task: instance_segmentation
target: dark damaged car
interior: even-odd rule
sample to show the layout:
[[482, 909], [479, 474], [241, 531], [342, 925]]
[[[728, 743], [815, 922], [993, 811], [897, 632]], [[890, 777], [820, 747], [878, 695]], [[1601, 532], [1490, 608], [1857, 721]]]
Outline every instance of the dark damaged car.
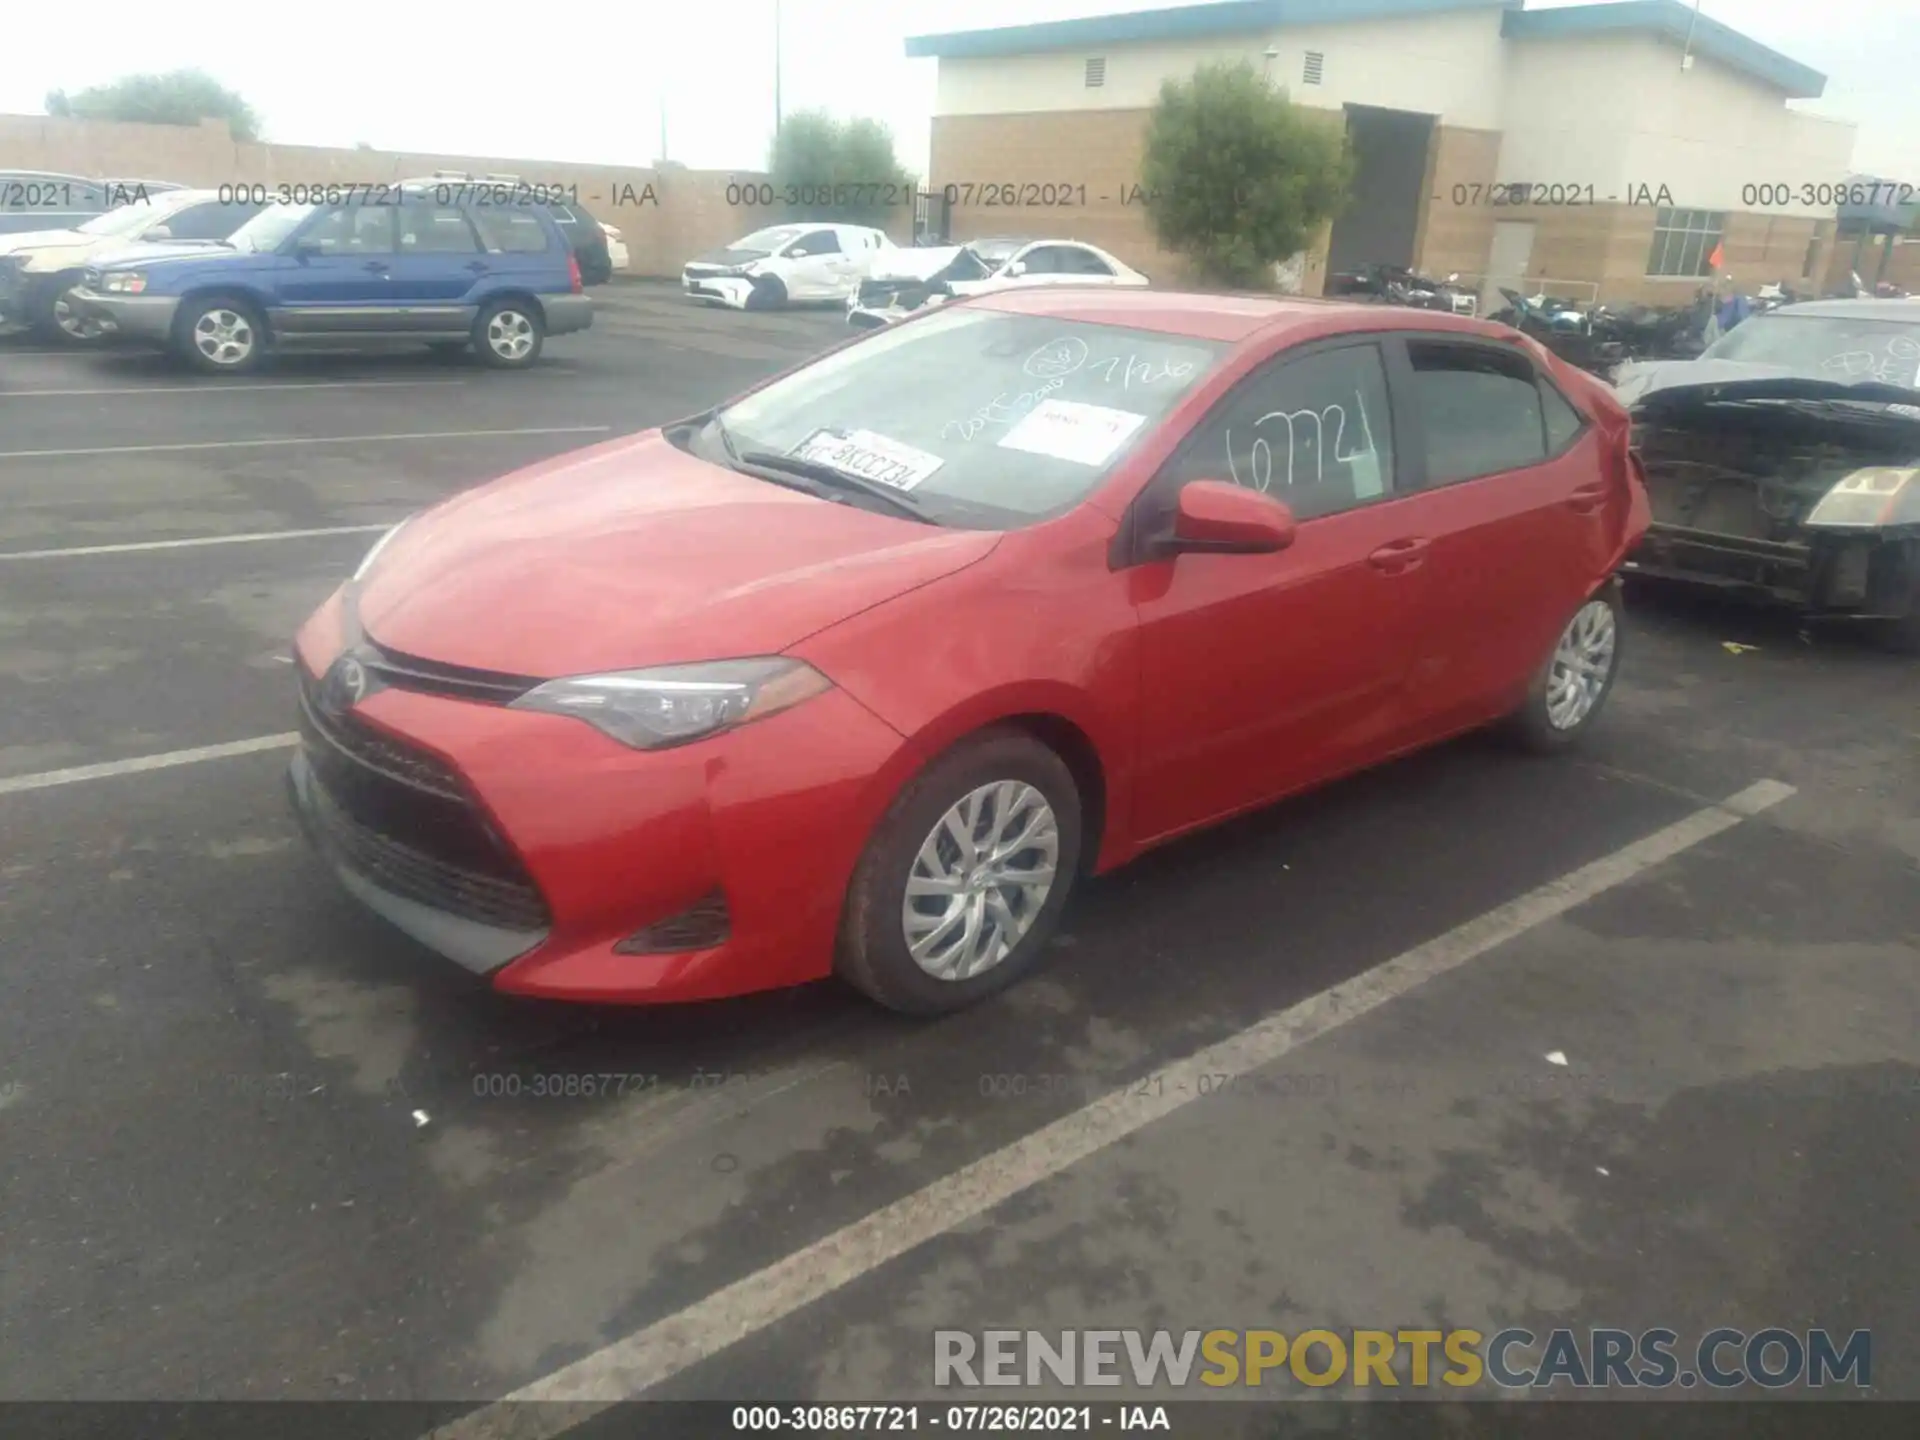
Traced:
[[1696, 360], [1631, 364], [1616, 376], [1616, 392], [1634, 415], [1635, 446], [1644, 467], [1654, 523], [1627, 566], [1634, 573], [1732, 590], [1799, 609], [1813, 617], [1867, 623], [1898, 650], [1920, 654], [1920, 300], [1847, 300], [1801, 304], [1754, 316], [1720, 338]]

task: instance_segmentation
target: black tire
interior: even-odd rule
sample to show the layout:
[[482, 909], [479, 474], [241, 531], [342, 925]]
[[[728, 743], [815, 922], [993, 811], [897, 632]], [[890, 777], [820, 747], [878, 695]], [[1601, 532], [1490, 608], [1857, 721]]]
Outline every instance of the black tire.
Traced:
[[520, 369], [536, 364], [544, 344], [545, 330], [544, 317], [538, 306], [528, 299], [509, 297], [489, 303], [478, 315], [472, 333], [472, 344], [481, 361], [493, 368]]
[[[1602, 712], [1618, 676], [1624, 636], [1624, 613], [1618, 581], [1610, 581], [1578, 608], [1556, 640], [1555, 648], [1536, 671], [1521, 707], [1507, 718], [1505, 727], [1510, 737], [1527, 750], [1546, 754], [1558, 753], [1580, 742]], [[1605, 673], [1586, 708], [1570, 723], [1557, 723], [1548, 701], [1562, 642], [1594, 605], [1604, 606], [1611, 642], [1607, 652]]]
[[[241, 374], [256, 370], [264, 362], [270, 340], [265, 318], [252, 302], [235, 295], [214, 295], [194, 298], [183, 303], [174, 323], [172, 342], [173, 353], [191, 367], [204, 373]], [[224, 333], [227, 339], [223, 342], [218, 338]]]
[[59, 276], [38, 303], [29, 319], [30, 328], [36, 338], [55, 345], [79, 347], [99, 344], [105, 333], [95, 321], [87, 323], [77, 330], [68, 327], [78, 319], [64, 305], [65, 295], [81, 281], [78, 272]]
[[783, 281], [773, 276], [763, 276], [755, 279], [744, 306], [747, 310], [766, 310], [782, 308], [788, 304], [789, 296]]
[[[1082, 801], [1069, 768], [1055, 751], [1022, 730], [998, 727], [980, 733], [934, 760], [900, 792], [871, 837], [849, 887], [842, 919], [836, 965], [839, 976], [882, 1006], [907, 1015], [930, 1016], [960, 1010], [1012, 985], [1039, 963], [1071, 895], [1079, 869], [1082, 834]], [[1052, 885], [1024, 933], [1001, 960], [967, 979], [943, 979], [922, 968], [909, 951], [903, 914], [908, 882], [922, 846], [946, 813], [974, 791], [998, 781], [1018, 781], [1032, 787], [1052, 810], [1057, 838]]]

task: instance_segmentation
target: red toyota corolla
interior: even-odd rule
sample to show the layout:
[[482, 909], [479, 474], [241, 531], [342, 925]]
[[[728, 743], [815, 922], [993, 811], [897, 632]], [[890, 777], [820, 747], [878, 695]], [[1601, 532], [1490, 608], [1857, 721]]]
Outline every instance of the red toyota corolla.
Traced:
[[356, 897], [423, 943], [516, 994], [616, 1002], [687, 1002], [840, 975], [884, 1005], [919, 1014], [948, 1011], [1000, 989], [1036, 964], [1079, 876], [1106, 871], [1175, 836], [1478, 726], [1501, 722], [1538, 748], [1566, 746], [1595, 722], [1621, 655], [1615, 569], [1649, 522], [1626, 415], [1605, 388], [1506, 328], [1431, 312], [1294, 300], [1046, 288], [962, 302], [841, 346], [704, 415], [537, 465], [440, 504], [391, 531], [297, 637], [304, 741], [289, 778], [304, 827]]

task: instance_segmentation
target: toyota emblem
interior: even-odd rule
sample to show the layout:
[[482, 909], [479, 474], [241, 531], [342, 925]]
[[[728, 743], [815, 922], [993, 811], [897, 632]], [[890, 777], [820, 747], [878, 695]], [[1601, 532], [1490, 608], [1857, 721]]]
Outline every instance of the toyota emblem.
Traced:
[[326, 687], [328, 708], [338, 711], [347, 710], [365, 698], [370, 688], [370, 678], [364, 665], [353, 654], [340, 657], [333, 668]]

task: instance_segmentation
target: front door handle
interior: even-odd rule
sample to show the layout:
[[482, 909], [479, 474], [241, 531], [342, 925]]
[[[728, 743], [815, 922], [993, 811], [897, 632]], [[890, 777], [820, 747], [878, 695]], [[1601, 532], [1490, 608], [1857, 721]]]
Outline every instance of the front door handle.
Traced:
[[1565, 503], [1577, 513], [1591, 513], [1599, 508], [1605, 499], [1607, 491], [1605, 483], [1591, 483], [1577, 487]]
[[367, 272], [384, 274], [389, 271], [389, 263], [376, 260], [369, 260], [363, 267]]
[[1368, 558], [1370, 565], [1389, 574], [1397, 574], [1415, 568], [1422, 563], [1431, 542], [1424, 538], [1411, 537], [1390, 542], [1373, 551]]
[[470, 272], [476, 275], [481, 275], [489, 272], [490, 267], [483, 262], [475, 261], [468, 264], [465, 268]]

